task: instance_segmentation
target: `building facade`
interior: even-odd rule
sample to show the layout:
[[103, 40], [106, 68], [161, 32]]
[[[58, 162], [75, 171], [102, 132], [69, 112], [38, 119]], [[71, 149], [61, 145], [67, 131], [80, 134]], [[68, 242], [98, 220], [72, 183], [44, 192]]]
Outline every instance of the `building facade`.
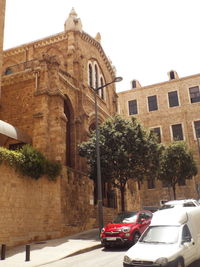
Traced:
[[[94, 93], [90, 86], [95, 87], [99, 85], [113, 80], [115, 75], [113, 68], [110, 63], [101, 46], [100, 42], [83, 32], [81, 23], [73, 9], [65, 23], [65, 31], [59, 34], [34, 42], [4, 51], [3, 59], [2, 84], [2, 108], [0, 112], [1, 119], [17, 127], [27, 133], [31, 138], [32, 145], [42, 151], [49, 157], [60, 161], [68, 166], [81, 170], [81, 160], [78, 156], [76, 148], [79, 143], [87, 138], [94, 123], [95, 118], [94, 109]], [[117, 97], [114, 83], [99, 93], [98, 97], [99, 113], [100, 121], [116, 113], [117, 107], [116, 101]], [[6, 144], [3, 145], [9, 147], [10, 143]]]
[[[199, 152], [200, 122], [200, 74], [179, 78], [177, 73], [173, 71], [168, 72], [169, 80], [165, 82], [142, 87], [136, 79], [131, 82], [132, 89], [130, 90], [118, 93], [119, 99], [119, 111], [125, 118], [129, 118], [134, 115], [146, 129], [152, 130], [158, 135], [160, 142], [167, 144], [176, 140], [184, 140], [192, 150], [198, 167], [199, 174], [191, 180], [186, 180], [185, 184], [177, 186], [177, 198], [199, 198], [200, 172], [200, 156]], [[150, 205], [159, 205], [160, 200], [168, 200], [174, 198], [171, 189], [167, 187], [160, 182], [155, 180], [150, 177], [148, 181], [143, 184], [138, 190], [140, 191], [141, 203], [143, 206]]]
[[[8, 166], [0, 165], [0, 172], [3, 176], [4, 186], [0, 188], [0, 199], [3, 216], [0, 221], [0, 241], [9, 245], [13, 245], [37, 240], [53, 238], [81, 231], [96, 226], [96, 208], [94, 204], [93, 182], [87, 176], [87, 168], [85, 160], [78, 155], [78, 144], [87, 139], [95, 126], [95, 112], [94, 91], [91, 87], [95, 88], [114, 80], [115, 72], [101, 45], [100, 34], [93, 38], [83, 31], [81, 22], [73, 8], [64, 24], [64, 32], [33, 42], [25, 44], [3, 52], [1, 105], [0, 112], [0, 145], [6, 148], [14, 149], [28, 143], [46, 155], [48, 159], [62, 162], [62, 172], [55, 182], [47, 181], [44, 176], [40, 181], [30, 181], [30, 178], [21, 177], [16, 171], [9, 171]], [[117, 113], [117, 96], [114, 83], [98, 91], [97, 98], [100, 122]], [[105, 196], [104, 203], [109, 203]], [[14, 229], [18, 225], [18, 230]]]

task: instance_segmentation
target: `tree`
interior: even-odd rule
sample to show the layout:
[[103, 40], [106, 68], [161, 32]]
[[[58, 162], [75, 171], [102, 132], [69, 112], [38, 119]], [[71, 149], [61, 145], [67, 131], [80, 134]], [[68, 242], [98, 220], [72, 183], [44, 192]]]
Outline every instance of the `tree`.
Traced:
[[185, 142], [179, 141], [172, 143], [164, 148], [160, 159], [160, 168], [159, 179], [163, 181], [171, 186], [173, 190], [174, 199], [176, 199], [176, 185], [185, 181], [185, 179], [190, 179], [197, 174], [197, 167], [192, 154], [191, 150], [189, 150]]
[[[119, 189], [121, 194], [121, 210], [125, 211], [125, 200], [124, 198], [126, 185], [129, 179], [133, 179], [136, 181], [140, 181], [147, 177], [151, 176], [155, 177], [157, 171], [159, 159], [159, 147], [156, 141], [154, 134], [150, 132], [146, 132], [136, 120], [135, 118], [131, 118], [131, 120], [124, 120], [118, 115], [105, 121], [99, 128], [99, 138], [101, 165], [101, 169], [102, 181], [111, 183], [114, 187]], [[87, 162], [89, 166], [89, 175], [91, 179], [96, 180], [96, 154], [95, 145], [96, 137], [94, 132], [89, 140], [79, 145], [79, 154], [82, 156], [87, 158]]]

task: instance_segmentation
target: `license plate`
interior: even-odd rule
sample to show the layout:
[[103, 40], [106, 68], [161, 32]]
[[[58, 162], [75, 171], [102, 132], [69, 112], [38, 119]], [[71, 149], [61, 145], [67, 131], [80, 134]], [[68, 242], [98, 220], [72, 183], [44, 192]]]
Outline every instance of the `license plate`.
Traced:
[[116, 237], [106, 237], [106, 240], [111, 241], [117, 240], [116, 239]]

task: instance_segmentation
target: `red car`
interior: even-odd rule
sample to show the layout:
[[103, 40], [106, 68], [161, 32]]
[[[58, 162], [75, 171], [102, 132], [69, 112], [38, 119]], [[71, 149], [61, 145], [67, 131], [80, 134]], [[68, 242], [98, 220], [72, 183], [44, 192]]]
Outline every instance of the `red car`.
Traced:
[[118, 215], [113, 221], [112, 223], [106, 225], [102, 230], [100, 236], [101, 242], [105, 248], [107, 248], [111, 246], [119, 244], [123, 244], [134, 245], [138, 240], [140, 236], [149, 225], [151, 221], [151, 219], [153, 215], [150, 211], [144, 210], [140, 211], [128, 211], [120, 213]]

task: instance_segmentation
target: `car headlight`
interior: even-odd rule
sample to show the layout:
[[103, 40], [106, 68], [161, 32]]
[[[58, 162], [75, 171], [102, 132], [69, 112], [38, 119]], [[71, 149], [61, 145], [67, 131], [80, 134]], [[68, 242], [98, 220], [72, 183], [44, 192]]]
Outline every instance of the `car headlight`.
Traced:
[[105, 228], [102, 228], [101, 231], [102, 234], [105, 230]]
[[124, 233], [130, 232], [130, 227], [123, 227], [122, 230]]
[[163, 257], [162, 257], [158, 259], [157, 258], [156, 263], [161, 265], [162, 266], [163, 266], [168, 263], [168, 259]]
[[123, 261], [124, 263], [129, 264], [131, 263], [131, 259], [129, 257], [125, 255]]

